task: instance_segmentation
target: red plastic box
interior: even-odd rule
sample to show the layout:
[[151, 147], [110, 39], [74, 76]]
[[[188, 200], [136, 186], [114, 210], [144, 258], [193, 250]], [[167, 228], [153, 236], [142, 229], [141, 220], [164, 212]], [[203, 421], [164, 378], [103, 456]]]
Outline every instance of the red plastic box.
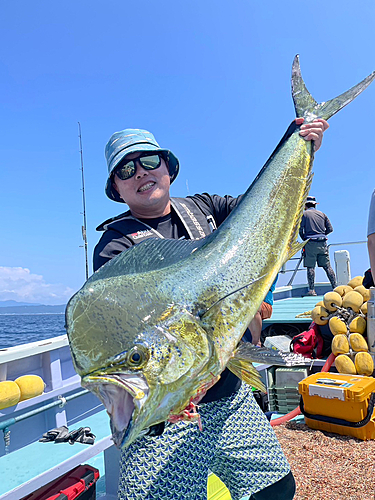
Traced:
[[95, 500], [96, 496], [96, 483], [99, 477], [99, 471], [95, 468], [88, 465], [81, 465], [62, 476], [23, 498], [22, 500]]

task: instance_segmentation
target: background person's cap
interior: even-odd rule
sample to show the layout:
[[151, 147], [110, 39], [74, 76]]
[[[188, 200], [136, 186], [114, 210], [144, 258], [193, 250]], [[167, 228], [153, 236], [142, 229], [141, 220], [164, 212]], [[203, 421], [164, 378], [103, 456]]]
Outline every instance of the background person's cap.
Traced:
[[315, 205], [319, 203], [317, 202], [315, 197], [313, 196], [307, 196], [306, 200], [306, 204], [310, 203], [311, 204], [315, 204]]
[[171, 181], [171, 184], [177, 176], [179, 171], [179, 162], [177, 158], [171, 151], [161, 148], [151, 133], [145, 130], [137, 129], [126, 129], [113, 134], [106, 145], [105, 150], [105, 155], [108, 167], [108, 177], [105, 188], [106, 195], [111, 199], [115, 201], [124, 203], [117, 192], [112, 185], [112, 174], [114, 170], [119, 164], [128, 154], [137, 152], [150, 151], [161, 152], [167, 164]]

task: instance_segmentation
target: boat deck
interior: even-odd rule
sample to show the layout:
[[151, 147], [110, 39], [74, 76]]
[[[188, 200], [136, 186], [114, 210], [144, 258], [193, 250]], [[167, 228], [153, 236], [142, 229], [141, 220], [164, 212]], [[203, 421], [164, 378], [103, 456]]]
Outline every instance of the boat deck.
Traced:
[[272, 317], [263, 321], [264, 326], [273, 323], [311, 323], [311, 316], [299, 317], [298, 319], [296, 316], [313, 309], [317, 302], [319, 302], [324, 297], [319, 295], [320, 296], [298, 297], [291, 297], [274, 301]]
[[75, 428], [88, 426], [96, 436], [95, 445], [60, 443], [49, 442], [43, 443], [37, 441], [0, 458], [0, 470], [5, 481], [0, 481], [0, 499], [17, 500], [31, 493], [47, 483], [64, 474], [81, 463], [88, 463], [94, 465], [92, 458], [113, 445], [111, 435], [107, 411], [103, 410], [80, 421]]

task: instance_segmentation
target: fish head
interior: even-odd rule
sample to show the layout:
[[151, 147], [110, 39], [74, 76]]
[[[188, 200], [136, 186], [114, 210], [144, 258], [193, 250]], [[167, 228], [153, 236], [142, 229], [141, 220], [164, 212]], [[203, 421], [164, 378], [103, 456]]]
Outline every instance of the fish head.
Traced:
[[181, 412], [205, 383], [207, 372], [205, 368], [211, 357], [211, 350], [206, 333], [199, 323], [199, 318], [190, 313], [184, 305], [164, 304], [160, 300], [152, 306], [139, 298], [131, 304], [125, 304], [118, 290], [112, 295], [98, 282], [83, 288], [69, 301], [66, 312], [67, 331], [75, 368], [82, 380], [82, 385], [97, 395], [106, 408], [111, 420], [113, 439], [117, 447], [126, 447], [151, 426], [167, 420], [169, 416]]

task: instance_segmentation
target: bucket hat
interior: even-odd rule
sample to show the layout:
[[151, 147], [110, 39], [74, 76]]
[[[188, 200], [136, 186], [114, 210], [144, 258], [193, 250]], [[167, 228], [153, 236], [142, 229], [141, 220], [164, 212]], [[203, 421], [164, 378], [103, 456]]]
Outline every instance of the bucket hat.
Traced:
[[307, 196], [306, 200], [306, 204], [310, 203], [311, 204], [315, 204], [315, 205], [319, 203], [317, 202], [315, 197], [313, 196]]
[[166, 161], [169, 172], [171, 183], [175, 180], [179, 171], [179, 162], [176, 156], [169, 150], [161, 148], [151, 133], [145, 130], [139, 129], [126, 129], [114, 133], [110, 138], [105, 148], [105, 155], [108, 167], [108, 177], [105, 188], [106, 195], [111, 199], [115, 201], [124, 203], [117, 191], [113, 188], [112, 181], [112, 175], [115, 169], [119, 164], [128, 154], [146, 151], [153, 151], [163, 153], [164, 160]]

